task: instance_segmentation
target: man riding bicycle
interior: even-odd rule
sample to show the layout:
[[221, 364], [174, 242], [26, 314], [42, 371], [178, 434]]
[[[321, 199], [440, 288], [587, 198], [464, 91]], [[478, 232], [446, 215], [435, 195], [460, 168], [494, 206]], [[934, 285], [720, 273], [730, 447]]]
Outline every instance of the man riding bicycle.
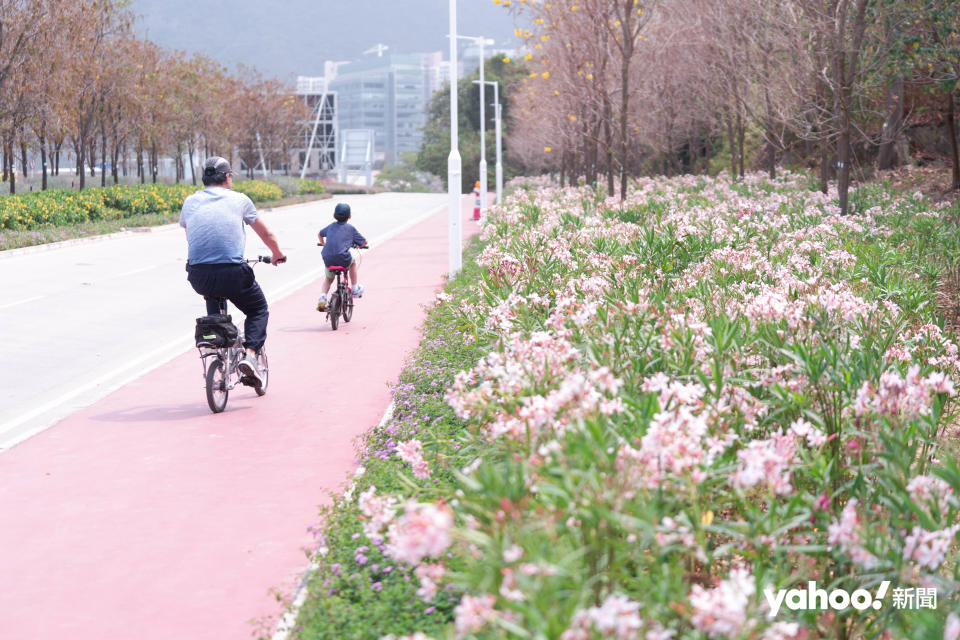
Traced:
[[181, 210], [179, 224], [185, 228], [188, 245], [187, 279], [196, 292], [205, 297], [208, 316], [220, 313], [218, 298], [226, 298], [245, 314], [244, 337], [245, 356], [238, 365], [241, 374], [252, 382], [255, 387], [262, 387], [262, 379], [256, 363], [256, 355], [265, 343], [269, 311], [266, 299], [254, 276], [253, 270], [244, 260], [245, 242], [246, 238], [244, 224], [250, 225], [271, 251], [272, 255], [271, 263], [275, 266], [286, 260], [274, 234], [268, 228], [248, 196], [233, 190], [233, 173], [228, 161], [221, 157], [212, 157], [205, 160], [202, 179], [206, 188], [186, 198]]

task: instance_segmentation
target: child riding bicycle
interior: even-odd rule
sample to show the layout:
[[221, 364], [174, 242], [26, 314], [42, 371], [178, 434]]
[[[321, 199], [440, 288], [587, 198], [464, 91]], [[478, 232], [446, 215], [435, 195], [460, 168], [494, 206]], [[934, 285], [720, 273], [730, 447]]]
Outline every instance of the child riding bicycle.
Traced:
[[323, 245], [322, 256], [326, 269], [325, 285], [317, 304], [317, 310], [322, 311], [326, 310], [327, 297], [334, 280], [334, 275], [330, 268], [336, 266], [347, 268], [349, 276], [348, 283], [352, 285], [352, 295], [361, 298], [364, 290], [362, 285], [358, 284], [358, 269], [349, 250], [352, 246], [367, 247], [367, 241], [357, 230], [354, 226], [347, 222], [351, 216], [351, 210], [349, 205], [345, 203], [338, 203], [335, 208], [334, 213], [335, 222], [320, 230], [318, 234], [319, 243]]

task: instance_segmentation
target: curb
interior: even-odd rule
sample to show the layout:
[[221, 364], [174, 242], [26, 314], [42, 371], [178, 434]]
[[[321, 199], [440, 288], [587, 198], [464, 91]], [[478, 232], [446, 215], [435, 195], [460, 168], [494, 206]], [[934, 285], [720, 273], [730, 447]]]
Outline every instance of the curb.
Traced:
[[[271, 640], [287, 640], [296, 623], [300, 609], [305, 602], [308, 595], [308, 585], [310, 578], [320, 565], [319, 555], [315, 553], [301, 577], [289, 608], [283, 615], [278, 623]], [[376, 428], [382, 428], [393, 415], [394, 405], [391, 401]]]

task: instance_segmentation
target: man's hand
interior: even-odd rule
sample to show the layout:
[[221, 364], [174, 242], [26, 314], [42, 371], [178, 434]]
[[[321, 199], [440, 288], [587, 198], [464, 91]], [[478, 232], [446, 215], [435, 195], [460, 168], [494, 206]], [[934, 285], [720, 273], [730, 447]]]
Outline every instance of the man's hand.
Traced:
[[278, 266], [281, 263], [285, 262], [288, 258], [284, 255], [273, 255], [270, 263], [274, 266]]

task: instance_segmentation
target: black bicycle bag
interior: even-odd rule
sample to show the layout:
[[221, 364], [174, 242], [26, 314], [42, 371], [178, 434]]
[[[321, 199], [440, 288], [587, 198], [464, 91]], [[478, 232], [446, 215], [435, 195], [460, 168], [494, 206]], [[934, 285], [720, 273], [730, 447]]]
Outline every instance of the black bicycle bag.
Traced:
[[236, 340], [238, 336], [238, 328], [232, 321], [230, 315], [214, 314], [201, 317], [196, 319], [195, 341], [197, 347], [212, 347], [221, 348], [231, 346]]

